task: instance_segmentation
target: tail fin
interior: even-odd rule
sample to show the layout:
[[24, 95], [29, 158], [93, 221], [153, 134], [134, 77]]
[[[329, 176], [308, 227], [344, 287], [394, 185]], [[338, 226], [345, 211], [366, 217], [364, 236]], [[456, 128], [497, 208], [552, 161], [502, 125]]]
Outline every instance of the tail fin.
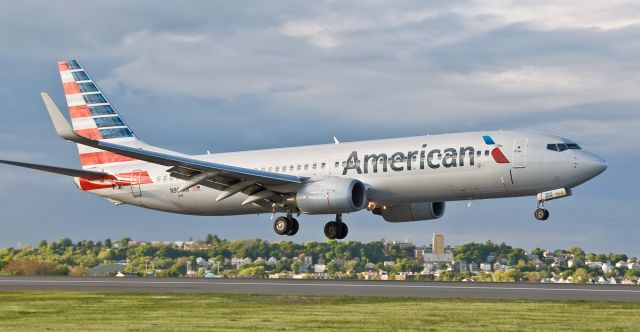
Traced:
[[[122, 145], [135, 145], [139, 142], [137, 138], [94, 82], [76, 60], [59, 61], [58, 66], [74, 131], [79, 135], [91, 139], [105, 141], [112, 141]], [[134, 159], [82, 145], [78, 145], [80, 161], [83, 168], [103, 167], [112, 164], [133, 161]]]

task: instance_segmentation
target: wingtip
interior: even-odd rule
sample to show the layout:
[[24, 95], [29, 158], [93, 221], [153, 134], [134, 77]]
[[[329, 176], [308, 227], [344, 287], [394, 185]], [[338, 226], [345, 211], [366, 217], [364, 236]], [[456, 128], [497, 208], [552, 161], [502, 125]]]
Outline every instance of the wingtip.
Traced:
[[73, 130], [56, 105], [49, 95], [45, 92], [41, 92], [42, 97], [46, 108], [48, 112], [57, 134], [62, 138], [68, 140], [74, 141], [79, 137]]

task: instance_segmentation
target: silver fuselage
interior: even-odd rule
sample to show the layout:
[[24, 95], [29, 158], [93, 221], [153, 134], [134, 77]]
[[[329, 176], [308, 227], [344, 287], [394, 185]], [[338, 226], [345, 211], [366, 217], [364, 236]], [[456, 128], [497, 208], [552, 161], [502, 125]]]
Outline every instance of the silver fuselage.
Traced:
[[[448, 201], [528, 196], [559, 188], [573, 188], [600, 174], [606, 167], [606, 162], [594, 154], [581, 150], [552, 151], [546, 148], [548, 144], [573, 142], [560, 136], [524, 131], [493, 131], [432, 135], [402, 138], [225, 153], [191, 156], [195, 158], [217, 163], [317, 179], [329, 176], [345, 177], [360, 180], [367, 188], [367, 198], [371, 205], [388, 206], [420, 202]], [[167, 167], [145, 162], [129, 162], [100, 169], [114, 174], [142, 170], [149, 172], [152, 183], [94, 190], [90, 192], [119, 202], [167, 212], [198, 215], [234, 215], [273, 212], [270, 209], [252, 204], [241, 206], [247, 195], [240, 193], [217, 203], [215, 199], [221, 192], [204, 186], [198, 186], [182, 192], [176, 191], [183, 181], [168, 176]], [[509, 162], [499, 164], [490, 151], [498, 147]], [[486, 134], [496, 142], [492, 147], [482, 140]]]

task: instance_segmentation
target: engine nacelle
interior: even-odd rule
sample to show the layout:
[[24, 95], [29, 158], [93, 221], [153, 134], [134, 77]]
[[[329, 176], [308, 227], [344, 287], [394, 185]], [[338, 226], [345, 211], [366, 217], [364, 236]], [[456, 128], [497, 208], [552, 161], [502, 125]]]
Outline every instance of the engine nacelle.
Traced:
[[360, 181], [353, 179], [334, 177], [330, 177], [305, 184], [297, 193], [295, 197], [296, 206], [300, 212], [307, 214], [333, 214], [354, 212], [363, 209], [366, 205], [367, 201], [366, 196], [366, 190], [364, 186]]
[[383, 217], [386, 222], [411, 222], [416, 221], [437, 219], [443, 216], [445, 209], [445, 202], [423, 202], [421, 203], [414, 203], [401, 205], [391, 206], [384, 208], [375, 208], [372, 212]]

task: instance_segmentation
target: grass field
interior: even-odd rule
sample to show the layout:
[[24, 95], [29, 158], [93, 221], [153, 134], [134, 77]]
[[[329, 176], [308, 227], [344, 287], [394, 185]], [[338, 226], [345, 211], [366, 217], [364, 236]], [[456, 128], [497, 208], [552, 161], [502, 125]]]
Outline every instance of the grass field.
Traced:
[[327, 297], [201, 294], [136, 294], [128, 293], [34, 292], [16, 292], [0, 292], [0, 330], [72, 330], [76, 331], [143, 330], [212, 330], [269, 331], [274, 330], [333, 331], [356, 330], [360, 331], [467, 330], [514, 331], [533, 330], [640, 331], [640, 303], [523, 301], [503, 300], [470, 300], [346, 297]]

